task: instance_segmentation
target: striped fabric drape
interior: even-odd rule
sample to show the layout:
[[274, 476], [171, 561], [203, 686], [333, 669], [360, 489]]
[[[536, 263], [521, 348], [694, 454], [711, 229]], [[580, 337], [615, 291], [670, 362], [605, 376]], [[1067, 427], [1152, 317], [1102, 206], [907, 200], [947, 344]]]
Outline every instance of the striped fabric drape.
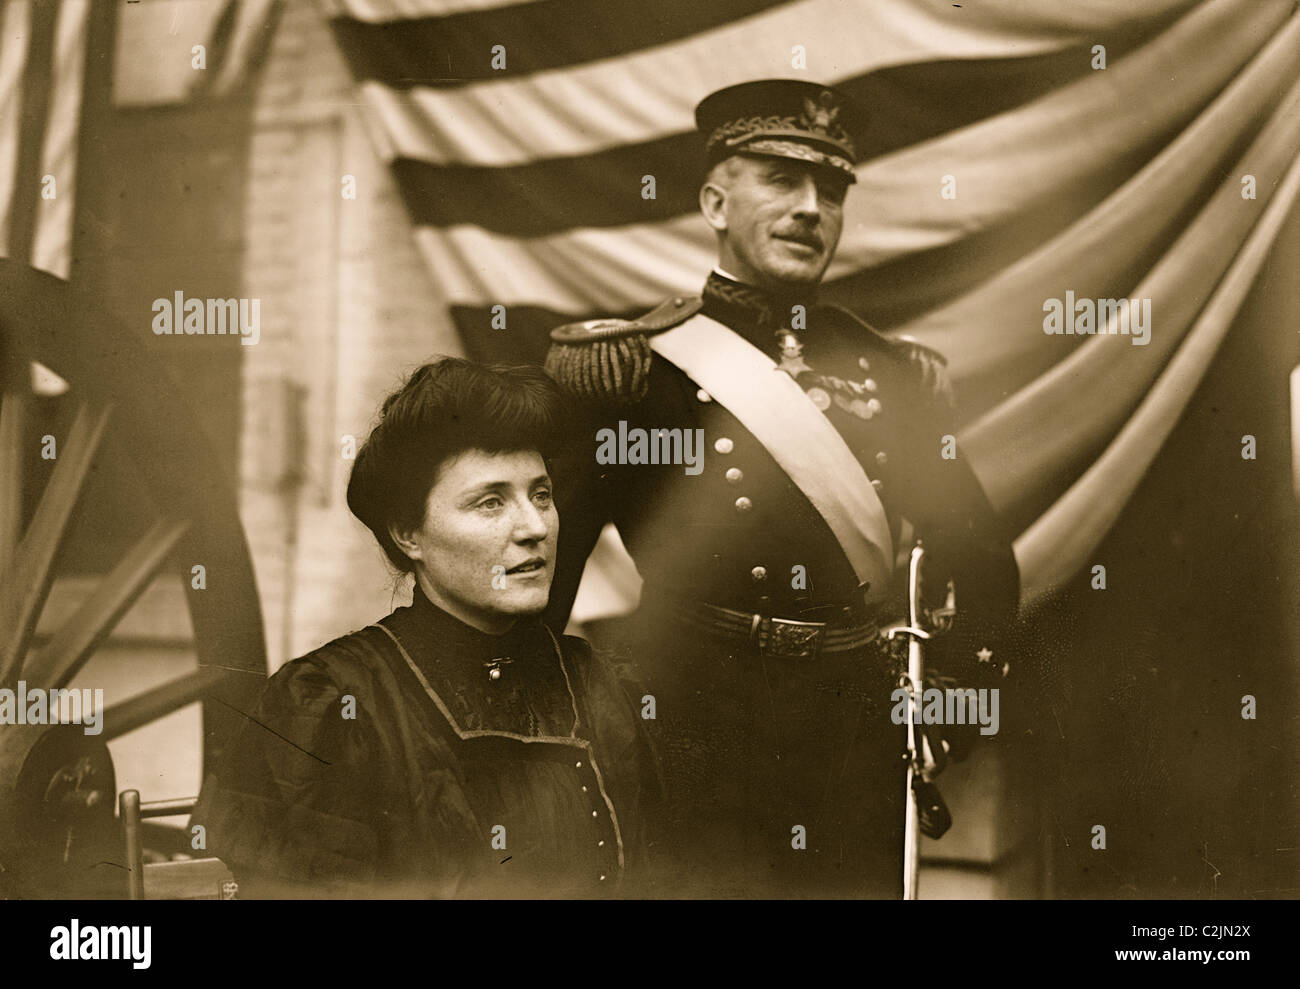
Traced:
[[[803, 75], [840, 86], [870, 110], [871, 130], [825, 293], [888, 331], [908, 334], [947, 353], [965, 416], [962, 443], [995, 503], [1023, 532], [1016, 545], [1028, 605], [1071, 578], [1111, 526], [1202, 378], [1297, 194], [1300, 127], [1300, 19], [1291, 0], [1172, 0], [958, 5], [937, 0], [822, 0], [629, 3], [624, 0], [319, 0], [351, 67], [374, 144], [397, 178], [422, 253], [470, 355], [484, 359], [540, 360], [553, 325], [595, 315], [635, 315], [668, 294], [696, 291], [714, 260], [713, 236], [694, 212], [700, 169], [691, 108], [714, 88], [755, 77]], [[1150, 299], [1154, 322], [1148, 345], [1121, 334], [1053, 335], [1043, 332], [1045, 301], [1047, 299]], [[508, 330], [491, 329], [491, 309], [506, 306]], [[642, 198], [643, 177], [655, 176], [655, 198]]]

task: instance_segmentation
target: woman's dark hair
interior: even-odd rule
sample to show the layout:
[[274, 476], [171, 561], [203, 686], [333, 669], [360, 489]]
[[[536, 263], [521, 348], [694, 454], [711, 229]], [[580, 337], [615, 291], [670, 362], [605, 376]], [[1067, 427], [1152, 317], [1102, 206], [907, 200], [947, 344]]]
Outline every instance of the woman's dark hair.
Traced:
[[567, 406], [561, 390], [541, 368], [532, 366], [485, 365], [450, 356], [420, 367], [382, 405], [379, 421], [357, 454], [347, 489], [347, 504], [352, 513], [369, 528], [394, 566], [403, 573], [413, 570], [413, 563], [390, 538], [389, 525], [416, 529], [423, 519], [428, 495], [446, 461], [467, 450], [480, 449], [490, 453], [536, 450], [548, 465], [563, 443]]

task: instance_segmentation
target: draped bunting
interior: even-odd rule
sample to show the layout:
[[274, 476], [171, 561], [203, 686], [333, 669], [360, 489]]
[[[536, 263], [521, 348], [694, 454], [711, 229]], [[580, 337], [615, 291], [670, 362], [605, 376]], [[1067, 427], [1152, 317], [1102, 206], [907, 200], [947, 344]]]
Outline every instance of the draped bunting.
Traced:
[[1109, 529], [1174, 426], [1213, 359], [1285, 219], [1300, 193], [1300, 159], [1296, 159], [1233, 263], [1172, 360], [1107, 449], [1072, 487], [1014, 543], [1023, 576], [1022, 596], [1026, 602], [1035, 603], [1083, 567], [1100, 534]]
[[[973, 426], [965, 434], [969, 452], [995, 505], [1006, 505], [1078, 452], [1114, 433], [1169, 358], [1204, 302], [1203, 287], [1216, 283], [1267, 204], [1265, 200], [1242, 200], [1240, 175], [1252, 174], [1264, 189], [1275, 188], [1300, 146], [1300, 87], [1296, 85], [1208, 203], [1139, 283], [1123, 294], [1151, 299], [1153, 311], [1160, 313], [1158, 329], [1146, 346], [1134, 346], [1129, 336], [1108, 334], [1073, 338], [1084, 342]], [[1049, 336], [1040, 331], [1037, 335], [1048, 342], [1070, 338]], [[1058, 285], [1054, 295], [1063, 295], [1066, 285]], [[1104, 391], [1107, 401], [1090, 400]]]
[[[1162, 246], [1177, 232], [1180, 215], [1201, 196], [1230, 151], [1273, 109], [1300, 65], [1300, 21], [1292, 19], [1227, 87], [1188, 127], [1112, 194], [1082, 218], [981, 285], [907, 323], [906, 332], [947, 355], [955, 372], [968, 382], [1008, 368], [1019, 370], [1022, 384], [1053, 363], [1052, 338], [1034, 331], [1041, 323], [1041, 301], [1067, 284], [1081, 297], [1112, 297], [1133, 287], [1124, 280], [1149, 255], [1153, 245]], [[996, 326], [997, 341], [978, 330]]]
[[[1023, 532], [1016, 544], [1027, 605], [1050, 593], [1079, 569], [1116, 519], [1207, 369], [1296, 194], [1300, 120], [1300, 21], [1290, 0], [955, 4], [933, 0], [835, 0], [711, 5], [547, 0], [509, 6], [490, 0], [321, 0], [356, 78], [374, 145], [392, 169], [411, 215], [415, 238], [471, 356], [540, 361], [549, 329], [563, 321], [644, 311], [665, 295], [696, 291], [715, 259], [714, 237], [694, 211], [700, 170], [690, 112], [712, 89], [751, 78], [791, 75], [792, 45], [805, 47], [808, 77], [839, 86], [866, 106], [873, 122], [825, 294], [892, 332], [905, 333], [946, 353], [962, 404], [962, 445], [998, 508]], [[1044, 332], [1044, 303], [1070, 294], [1082, 299], [1150, 299], [1154, 325], [1145, 346], [1125, 334], [1055, 335]], [[590, 572], [593, 587], [627, 588], [626, 575]], [[507, 306], [509, 333], [491, 330], [489, 310]], [[645, 175], [656, 177], [655, 198], [640, 196]], [[1096, 44], [1106, 46], [1106, 68], [1093, 66]], [[956, 198], [939, 195], [945, 175], [955, 182]], [[1243, 197], [1243, 176], [1253, 176], [1256, 198]], [[490, 62], [497, 44], [504, 45], [505, 67]]]

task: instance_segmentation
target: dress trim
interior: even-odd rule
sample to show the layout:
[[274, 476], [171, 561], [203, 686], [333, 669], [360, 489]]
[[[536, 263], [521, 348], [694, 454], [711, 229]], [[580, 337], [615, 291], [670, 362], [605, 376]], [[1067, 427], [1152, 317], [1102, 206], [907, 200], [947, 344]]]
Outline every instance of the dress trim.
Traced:
[[553, 633], [551, 639], [564, 676], [574, 715], [574, 725], [568, 736], [530, 735], [491, 729], [463, 730], [447, 706], [431, 685], [395, 634], [384, 625], [378, 624], [371, 627], [380, 628], [393, 640], [406, 663], [423, 688], [446, 719], [453, 730], [461, 739], [484, 737], [505, 737], [528, 743], [541, 742], [554, 743], [586, 747], [588, 743], [576, 737], [579, 720], [577, 705], [562, 654]]
[[394, 632], [380, 623], [370, 627], [382, 629], [394, 642], [407, 665], [457, 736], [463, 740], [485, 737], [503, 737], [526, 743], [538, 743], [559, 744], [580, 749], [586, 753], [602, 799], [607, 808], [614, 832], [620, 869], [624, 868], [624, 847], [616, 809], [607, 792], [601, 771], [595, 758], [589, 741], [575, 737], [581, 718], [572, 685], [558, 640], [548, 626], [544, 626], [551, 640], [564, 677], [574, 714], [574, 725], [569, 736], [532, 736], [497, 730], [463, 730], [448, 708], [411, 657]]

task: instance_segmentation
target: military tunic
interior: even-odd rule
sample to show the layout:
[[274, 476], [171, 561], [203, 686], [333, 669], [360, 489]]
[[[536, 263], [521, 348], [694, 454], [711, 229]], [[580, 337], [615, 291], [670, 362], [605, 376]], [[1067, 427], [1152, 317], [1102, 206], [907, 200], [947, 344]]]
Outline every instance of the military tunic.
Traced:
[[[677, 367], [653, 353], [634, 376], [623, 366], [602, 391], [552, 359], [553, 374], [583, 400], [585, 440], [601, 428], [703, 429], [703, 473], [693, 477], [680, 466], [632, 464], [596, 465], [590, 445], [576, 451], [568, 491], [562, 484], [560, 555], [550, 614], [552, 622], [566, 617], [586, 557], [602, 524], [614, 521], [645, 583], [629, 654], [658, 710], [650, 729], [662, 752], [669, 794], [666, 824], [675, 858], [664, 865], [686, 895], [896, 895], [900, 886], [904, 728], [889, 722], [889, 695], [899, 676], [900, 653], [877, 640], [858, 650], [793, 659], [759, 655], [744, 643], [682, 620], [693, 601], [749, 614], [845, 625], [904, 617], [906, 580], [893, 579], [885, 604], [867, 608], [858, 579], [825, 520], [748, 429]], [[697, 305], [783, 366], [834, 425], [866, 472], [883, 504], [902, 563], [914, 532], [928, 547], [926, 592], [932, 604], [941, 603], [949, 577], [956, 583], [959, 617], [947, 641], [930, 649], [929, 662], [956, 674], [973, 675], [978, 649], [1001, 654], [999, 634], [1015, 611], [1019, 580], [1008, 536], [963, 457], [944, 458], [943, 443], [954, 432], [940, 358], [923, 348], [888, 339], [845, 310], [803, 296], [777, 297], [713, 272]], [[675, 299], [685, 318], [697, 304]]]

